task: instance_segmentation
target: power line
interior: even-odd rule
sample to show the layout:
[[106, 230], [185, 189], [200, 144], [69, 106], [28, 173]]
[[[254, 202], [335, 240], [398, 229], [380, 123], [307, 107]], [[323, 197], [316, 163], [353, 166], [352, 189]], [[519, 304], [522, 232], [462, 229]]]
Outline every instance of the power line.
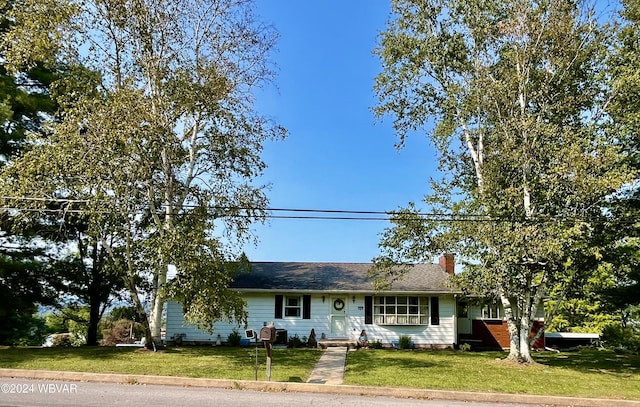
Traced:
[[[478, 214], [460, 214], [429, 212], [378, 211], [296, 208], [267, 208], [232, 206], [220, 206], [212, 205], [207, 207], [208, 213], [215, 217], [222, 218], [288, 219], [293, 220], [329, 220], [352, 221], [404, 221], [419, 220], [439, 222], [503, 222], [526, 223], [529, 222], [522, 218], [516, 219], [509, 217], [494, 217]], [[1, 200], [36, 202], [42, 202], [66, 205], [59, 208], [28, 208], [12, 206], [0, 207], [0, 210], [7, 211], [76, 214], [82, 214], [87, 212], [71, 205], [74, 204], [88, 204], [91, 200], [81, 199], [51, 198], [37, 197], [20, 197], [0, 196]], [[584, 217], [551, 216], [544, 219], [536, 219], [543, 222], [584, 221], [588, 219]], [[183, 204], [180, 209], [194, 209], [199, 205]], [[134, 212], [141, 215], [149, 211], [140, 209]], [[260, 214], [241, 213], [260, 210]], [[165, 205], [158, 205], [159, 208], [165, 208]], [[105, 210], [97, 213], [110, 213]], [[630, 220], [625, 223], [632, 223], [636, 220]]]
[[[483, 215], [461, 215], [417, 212], [406, 215], [398, 212], [390, 211], [320, 209], [300, 208], [282, 208], [268, 207], [264, 208], [235, 206], [220, 206], [212, 205], [207, 207], [210, 214], [220, 217], [258, 218], [271, 219], [314, 220], [372, 221], [388, 221], [395, 219], [420, 217], [425, 219], [432, 218], [432, 220], [449, 221], [491, 220]], [[0, 210], [12, 211], [54, 213], [58, 212], [83, 214], [83, 209], [73, 208], [70, 204], [87, 204], [91, 200], [58, 198], [0, 196], [0, 199], [11, 201], [44, 202], [46, 203], [68, 205], [60, 208], [28, 208], [12, 206], [0, 207]], [[193, 209], [199, 206], [191, 204], [183, 204], [181, 209]], [[237, 213], [243, 211], [259, 211], [264, 214], [251, 215], [247, 213]], [[165, 205], [159, 205], [158, 208], [165, 208]], [[103, 214], [108, 211], [98, 211]], [[147, 212], [142, 210], [138, 213]]]

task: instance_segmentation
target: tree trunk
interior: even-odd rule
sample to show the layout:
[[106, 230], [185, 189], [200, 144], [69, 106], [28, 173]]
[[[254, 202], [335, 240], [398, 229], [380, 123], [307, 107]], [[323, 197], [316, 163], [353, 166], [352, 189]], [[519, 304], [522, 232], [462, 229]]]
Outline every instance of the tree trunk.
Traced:
[[141, 324], [144, 331], [145, 344], [145, 348], [156, 351], [156, 348], [151, 331], [149, 321], [147, 317], [147, 314], [142, 304], [139, 299], [138, 294], [136, 289], [132, 292], [130, 291], [132, 299], [138, 315]]
[[521, 318], [519, 339], [520, 339], [519, 345], [520, 345], [519, 359], [517, 361], [520, 363], [534, 363], [531, 354], [531, 349], [529, 339], [532, 325], [526, 311]]
[[165, 293], [164, 295], [167, 275], [167, 271], [166, 267], [161, 267], [156, 277], [156, 281], [154, 285], [155, 293], [153, 300], [152, 307], [149, 314], [150, 340], [154, 341], [155, 344], [160, 345], [161, 343], [161, 338], [162, 316], [165, 300]]
[[129, 291], [130, 295], [138, 316], [140, 322], [144, 331], [145, 345], [146, 349], [156, 350], [156, 348], [152, 335], [149, 322], [146, 311], [139, 297], [138, 291], [134, 280], [134, 276], [132, 275], [126, 279], [125, 283]]
[[532, 363], [531, 350], [529, 339], [532, 325], [532, 320], [530, 317], [531, 308], [521, 306], [517, 301], [501, 296], [502, 303], [504, 308], [508, 331], [510, 336], [510, 349], [507, 359], [520, 363]]
[[100, 320], [102, 316], [101, 307], [102, 303], [108, 301], [108, 297], [110, 293], [112, 284], [108, 280], [103, 274], [102, 264], [98, 252], [97, 240], [93, 245], [92, 256], [92, 266], [90, 272], [91, 280], [88, 288], [89, 316], [87, 331], [87, 346], [98, 346], [98, 328]]
[[100, 292], [100, 283], [93, 280], [90, 288], [89, 305], [89, 318], [87, 332], [87, 340], [86, 344], [89, 346], [98, 346], [98, 328], [101, 316], [100, 307], [102, 302]]

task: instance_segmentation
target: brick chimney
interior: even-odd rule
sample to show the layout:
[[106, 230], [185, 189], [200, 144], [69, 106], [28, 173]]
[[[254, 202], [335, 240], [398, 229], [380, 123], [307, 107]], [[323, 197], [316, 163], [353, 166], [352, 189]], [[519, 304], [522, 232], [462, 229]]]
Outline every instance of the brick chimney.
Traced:
[[453, 254], [443, 254], [439, 259], [439, 264], [442, 268], [445, 271], [451, 275], [455, 275], [455, 258]]

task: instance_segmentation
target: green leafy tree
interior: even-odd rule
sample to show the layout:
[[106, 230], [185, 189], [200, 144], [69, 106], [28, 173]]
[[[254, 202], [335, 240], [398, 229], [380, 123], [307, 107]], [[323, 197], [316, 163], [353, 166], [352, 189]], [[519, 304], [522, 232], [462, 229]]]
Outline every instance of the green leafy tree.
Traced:
[[[114, 300], [121, 299], [124, 286], [122, 275], [115, 267], [98, 241], [78, 230], [69, 230], [69, 222], [63, 226], [67, 229], [67, 233], [75, 234], [75, 241], [68, 236], [61, 246], [65, 246], [72, 242], [77, 243], [77, 250], [65, 258], [59, 259], [51, 266], [52, 272], [57, 278], [53, 285], [64, 298], [64, 302], [58, 306], [64, 306], [62, 312], [72, 305], [76, 308], [85, 306], [86, 312], [75, 315], [75, 321], [83, 326], [85, 330], [82, 335], [87, 345], [94, 346], [99, 345], [99, 324], [106, 310]], [[74, 227], [78, 225], [71, 222]], [[60, 247], [61, 252], [66, 252]]]
[[[49, 286], [43, 284], [43, 275], [46, 271], [41, 262], [31, 260], [28, 253], [24, 258], [19, 255], [12, 256], [0, 255], [0, 345], [14, 345], [23, 344], [25, 338], [31, 337], [33, 333], [40, 333], [39, 320], [33, 316], [38, 312], [37, 304], [53, 304], [55, 300], [55, 291]], [[43, 338], [31, 338], [37, 341]]]
[[582, 277], [581, 263], [585, 257], [596, 259], [602, 254], [593, 245], [593, 229], [600, 220], [605, 199], [634, 178], [633, 171], [626, 163], [626, 150], [604, 124], [610, 123], [604, 109], [611, 95], [602, 75], [610, 31], [595, 20], [593, 12], [584, 3], [555, 0], [467, 1], [442, 1], [396, 0], [392, 2], [393, 14], [376, 50], [384, 66], [374, 85], [380, 101], [375, 111], [379, 117], [392, 115], [401, 146], [409, 133], [432, 127], [430, 137], [440, 153], [440, 167], [446, 174], [442, 181], [432, 183], [433, 192], [425, 200], [434, 216], [423, 216], [414, 204], [396, 213], [381, 240], [382, 253], [372, 273], [383, 283], [399, 277], [393, 265], [409, 261], [425, 261], [442, 252], [457, 252], [467, 262], [458, 282], [480, 294], [498, 299], [504, 307], [510, 338], [509, 359], [530, 363], [531, 331], [538, 307], [546, 294], [553, 292], [559, 302]]
[[[6, 48], [0, 46], [0, 165], [4, 164], [23, 147], [28, 132], [41, 132], [43, 121], [57, 110], [56, 102], [50, 97], [50, 85], [61, 76], [54, 66], [48, 64], [46, 58], [41, 60], [34, 60], [10, 67], [6, 63], [7, 59]], [[17, 23], [11, 16], [15, 7], [20, 7], [19, 2], [3, 0], [0, 4], [0, 37], [3, 41], [10, 41], [7, 34], [13, 31]]]
[[[268, 56], [277, 35], [271, 28], [256, 21], [250, 1], [222, 0], [194, 1], [96, 1], [80, 4], [72, 21], [82, 28], [74, 33], [78, 43], [60, 48], [63, 55], [69, 49], [89, 49], [88, 55], [75, 55], [83, 66], [100, 73], [100, 77], [79, 82], [87, 84], [82, 91], [62, 94], [59, 100], [64, 114], [59, 122], [51, 124], [51, 135], [44, 144], [34, 139], [29, 150], [7, 170], [5, 189], [17, 192], [20, 197], [47, 197], [49, 202], [20, 199], [13, 203], [24, 210], [39, 210], [57, 200], [64, 202], [64, 214], [79, 212], [89, 219], [88, 234], [97, 238], [116, 268], [121, 271], [127, 288], [145, 329], [149, 347], [159, 340], [163, 305], [169, 294], [183, 303], [186, 318], [209, 329], [218, 318], [245, 320], [244, 303], [238, 293], [227, 288], [234, 271], [228, 262], [242, 260], [236, 245], [247, 240], [250, 223], [263, 218], [267, 201], [263, 186], [252, 184], [265, 167], [260, 157], [263, 141], [284, 137], [286, 131], [254, 110], [252, 91], [270, 82], [273, 72]], [[173, 265], [179, 274], [171, 285], [167, 285], [167, 272]], [[12, 47], [25, 52], [31, 47], [22, 41]], [[145, 297], [151, 299], [148, 309], [144, 303]], [[65, 30], [73, 31], [74, 25], [68, 25]]]
[[56, 310], [45, 315], [46, 325], [50, 333], [59, 334], [68, 332], [71, 336], [69, 339], [71, 345], [78, 346], [87, 344], [87, 336], [90, 310], [88, 306], [79, 306], [75, 304], [71, 304], [56, 309]]
[[[38, 233], [32, 228], [21, 228], [17, 231], [13, 228], [15, 220], [8, 211], [0, 214], [0, 289], [2, 298], [0, 308], [0, 344], [28, 344], [41, 343], [42, 321], [35, 315], [38, 303], [52, 305], [55, 292], [50, 284], [56, 280], [49, 272], [44, 251], [34, 243]], [[4, 166], [20, 153], [26, 142], [26, 134], [44, 131], [42, 125], [45, 120], [53, 115], [57, 107], [49, 91], [51, 84], [60, 77], [61, 72], [40, 60], [10, 68], [7, 62], [6, 48], [0, 47], [0, 167]], [[16, 21], [10, 18], [14, 8], [21, 6], [14, 1], [0, 1], [0, 44], [7, 39], [7, 33], [15, 27]], [[0, 198], [4, 206], [5, 198]]]
[[[0, 99], [0, 163], [7, 164], [29, 147], [27, 136], [45, 143], [49, 136], [45, 123], [58, 119], [62, 115], [57, 100], [64, 92], [73, 95], [83, 90], [83, 86], [96, 86], [95, 74], [83, 68], [64, 65], [57, 57], [61, 42], [61, 26], [69, 24], [73, 9], [65, 2], [0, 1], [1, 14], [0, 21]], [[68, 305], [70, 301], [78, 301], [89, 306], [90, 311], [87, 323], [88, 332], [83, 333], [90, 345], [97, 345], [97, 333], [99, 320], [112, 295], [122, 286], [122, 279], [111, 271], [107, 272], [108, 259], [95, 240], [84, 234], [88, 223], [78, 216], [53, 217], [49, 214], [61, 206], [54, 203], [46, 208], [47, 213], [32, 213], [28, 216], [16, 217], [14, 211], [6, 211], [2, 219], [3, 234], [0, 238], [4, 244], [0, 248], [8, 256], [30, 256], [32, 261], [42, 262], [49, 271], [47, 284], [57, 291], [59, 296], [65, 298], [63, 306]], [[34, 45], [29, 53], [21, 52], [19, 60], [15, 58], [15, 53], [24, 41], [17, 41], [22, 35], [31, 38]], [[19, 274], [28, 274], [13, 267], [12, 270]], [[74, 247], [71, 257], [65, 255], [70, 251], [70, 247]], [[7, 195], [12, 195], [14, 191], [6, 191]], [[37, 252], [32, 247], [40, 248]], [[25, 11], [28, 16], [19, 11]]]
[[[617, 42], [609, 62], [609, 71], [612, 78], [612, 87], [616, 95], [609, 107], [610, 114], [618, 125], [618, 138], [627, 141], [629, 152], [629, 165], [640, 168], [640, 116], [638, 112], [640, 105], [640, 82], [637, 78], [640, 74], [640, 3], [636, 0], [623, 0], [622, 23], [617, 38]], [[610, 301], [617, 309], [624, 309], [626, 305], [640, 305], [640, 221], [640, 185], [637, 181], [611, 200], [609, 208], [616, 222], [612, 222], [611, 227], [606, 231], [611, 238], [609, 262], [618, 270], [618, 285], [606, 293]]]

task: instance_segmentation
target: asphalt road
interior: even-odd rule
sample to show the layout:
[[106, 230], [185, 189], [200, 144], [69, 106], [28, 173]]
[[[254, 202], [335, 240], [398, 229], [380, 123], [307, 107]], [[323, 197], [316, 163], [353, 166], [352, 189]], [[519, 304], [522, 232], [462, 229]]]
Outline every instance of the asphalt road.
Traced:
[[115, 384], [107, 383], [58, 381], [0, 378], [0, 407], [13, 406], [85, 406], [89, 407], [116, 406], [137, 406], [144, 405], [156, 407], [203, 406], [228, 407], [256, 406], [263, 407], [302, 406], [320, 406], [325, 407], [338, 406], [361, 407], [411, 407], [416, 406], [439, 407], [449, 406], [456, 407], [499, 407], [532, 406], [528, 404], [475, 403], [447, 400], [422, 400], [328, 394], [294, 393], [272, 393], [212, 388], [192, 388], [172, 386]]

